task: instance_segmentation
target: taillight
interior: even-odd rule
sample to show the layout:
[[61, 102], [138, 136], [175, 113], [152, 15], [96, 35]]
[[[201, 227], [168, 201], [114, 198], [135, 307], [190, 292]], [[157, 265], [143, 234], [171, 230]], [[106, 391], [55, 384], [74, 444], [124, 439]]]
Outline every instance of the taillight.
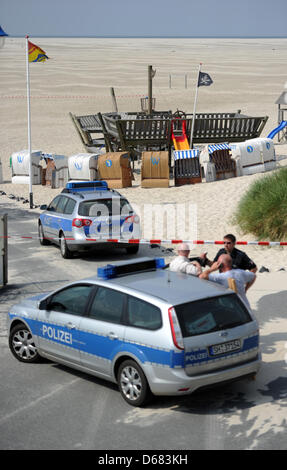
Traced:
[[170, 307], [168, 311], [171, 329], [174, 345], [179, 349], [183, 350], [184, 346], [183, 339], [180, 327], [177, 317], [176, 313], [173, 307]]
[[79, 228], [86, 226], [90, 226], [92, 224], [92, 220], [88, 219], [75, 218], [72, 222], [72, 226]]
[[136, 214], [131, 216], [126, 217], [125, 222], [131, 223], [135, 223], [138, 224], [140, 219], [139, 220], [139, 216]]

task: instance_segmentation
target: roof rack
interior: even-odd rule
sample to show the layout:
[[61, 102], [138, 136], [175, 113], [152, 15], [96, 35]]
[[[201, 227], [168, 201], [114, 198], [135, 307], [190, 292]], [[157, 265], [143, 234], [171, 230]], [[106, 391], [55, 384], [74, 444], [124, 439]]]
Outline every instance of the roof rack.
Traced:
[[116, 264], [108, 264], [105, 266], [98, 268], [97, 273], [98, 277], [105, 280], [111, 279], [126, 275], [132, 274], [159, 269], [163, 269], [165, 267], [165, 263], [164, 258], [153, 258], [145, 257], [143, 258], [139, 258], [133, 261], [124, 262], [120, 262]]

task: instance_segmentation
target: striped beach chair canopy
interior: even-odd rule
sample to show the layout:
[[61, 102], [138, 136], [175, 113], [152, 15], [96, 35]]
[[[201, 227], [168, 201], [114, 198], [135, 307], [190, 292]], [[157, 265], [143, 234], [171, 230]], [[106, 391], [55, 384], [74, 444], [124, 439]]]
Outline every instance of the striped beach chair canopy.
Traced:
[[219, 150], [223, 150], [230, 149], [230, 145], [227, 143], [221, 143], [223, 144], [218, 144], [208, 145], [208, 150], [209, 154], [213, 153], [215, 151]]
[[189, 149], [191, 150], [187, 150], [175, 151], [173, 152], [174, 156], [174, 160], [187, 159], [195, 158], [198, 157], [200, 152], [199, 149]]

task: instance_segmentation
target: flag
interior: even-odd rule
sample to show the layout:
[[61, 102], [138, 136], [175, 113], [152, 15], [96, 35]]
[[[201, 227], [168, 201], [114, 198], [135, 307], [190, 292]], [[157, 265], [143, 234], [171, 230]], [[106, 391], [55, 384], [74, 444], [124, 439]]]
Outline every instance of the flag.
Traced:
[[49, 58], [46, 54], [45, 51], [38, 46], [29, 41], [28, 42], [28, 54], [29, 62], [40, 62], [44, 61]]
[[198, 81], [197, 87], [204, 86], [210, 86], [213, 82], [209, 74], [203, 72], [199, 72]]
[[5, 37], [9, 36], [8, 35], [2, 28], [0, 24], [0, 48], [4, 47], [5, 41]]
[[0, 36], [8, 36], [8, 34], [3, 30], [1, 26], [0, 27]]

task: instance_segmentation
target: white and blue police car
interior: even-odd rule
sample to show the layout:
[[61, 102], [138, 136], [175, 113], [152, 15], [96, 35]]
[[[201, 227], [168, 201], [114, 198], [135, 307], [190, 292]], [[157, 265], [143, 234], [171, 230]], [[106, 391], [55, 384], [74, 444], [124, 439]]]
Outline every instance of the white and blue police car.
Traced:
[[9, 346], [14, 356], [19, 360], [26, 363], [35, 362], [43, 357], [117, 383], [123, 397], [130, 405], [139, 406], [146, 404], [152, 395], [185, 395], [205, 386], [250, 376], [254, 377], [260, 366], [259, 332], [257, 320], [234, 292], [214, 283], [181, 273], [170, 272], [164, 268], [164, 259], [139, 258], [129, 262], [122, 262], [98, 268], [98, 276], [71, 283], [51, 293], [30, 298], [11, 308], [8, 315]]
[[140, 228], [139, 217], [134, 211], [126, 198], [113, 189], [109, 189], [106, 181], [96, 181], [74, 182], [67, 182], [66, 188], [47, 205], [39, 206], [43, 212], [38, 219], [38, 232], [41, 245], [56, 244], [60, 246], [60, 251], [63, 258], [70, 258], [74, 252], [103, 247], [103, 243], [109, 242], [109, 248], [125, 248], [129, 254], [136, 254], [139, 248]]

